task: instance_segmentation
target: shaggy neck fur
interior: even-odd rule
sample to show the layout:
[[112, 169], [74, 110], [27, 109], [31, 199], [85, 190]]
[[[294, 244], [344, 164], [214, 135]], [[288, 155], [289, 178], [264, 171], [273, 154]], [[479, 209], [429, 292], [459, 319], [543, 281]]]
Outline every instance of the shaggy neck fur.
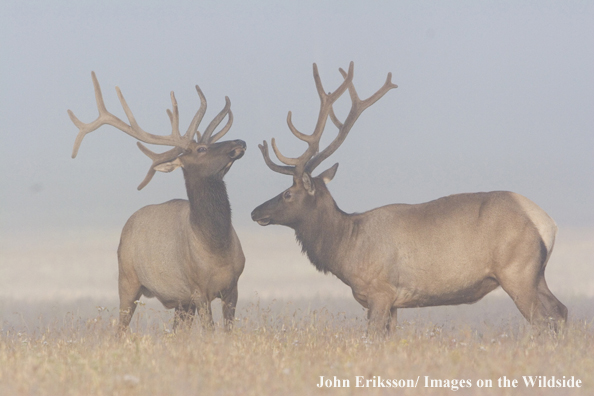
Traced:
[[313, 265], [320, 271], [325, 273], [330, 272], [340, 277], [339, 267], [345, 252], [344, 248], [355, 230], [356, 226], [350, 215], [342, 211], [328, 193], [328, 198], [324, 200], [323, 204], [317, 207], [315, 212], [307, 216], [301, 221], [293, 226], [297, 240]]
[[225, 183], [220, 179], [216, 177], [197, 179], [186, 177], [186, 185], [190, 206], [190, 218], [193, 228], [206, 242], [209, 247], [214, 251], [218, 251], [225, 250], [229, 245], [231, 241], [231, 210]]

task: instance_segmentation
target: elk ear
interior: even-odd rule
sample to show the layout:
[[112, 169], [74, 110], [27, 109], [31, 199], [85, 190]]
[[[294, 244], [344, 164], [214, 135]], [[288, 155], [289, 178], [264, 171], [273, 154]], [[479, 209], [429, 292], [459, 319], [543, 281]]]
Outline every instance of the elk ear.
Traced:
[[339, 163], [336, 163], [330, 168], [326, 170], [317, 176], [320, 178], [324, 181], [325, 184], [328, 184], [334, 177], [338, 168]]
[[304, 171], [302, 178], [303, 185], [309, 195], [314, 195], [315, 193], [315, 186], [310, 176], [305, 172]]
[[167, 173], [171, 172], [179, 167], [183, 167], [183, 166], [179, 158], [179, 157], [171, 161], [165, 162], [157, 165], [153, 168], [154, 170], [162, 172]]

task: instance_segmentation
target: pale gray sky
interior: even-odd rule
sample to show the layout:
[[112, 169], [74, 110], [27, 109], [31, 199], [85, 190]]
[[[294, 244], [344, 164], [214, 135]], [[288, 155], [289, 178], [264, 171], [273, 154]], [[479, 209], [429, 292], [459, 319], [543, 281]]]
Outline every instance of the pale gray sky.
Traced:
[[[342, 81], [337, 69], [355, 61], [355, 86], [364, 98], [380, 87], [389, 71], [398, 86], [362, 115], [341, 148], [318, 169], [340, 162], [340, 168], [330, 188], [339, 206], [348, 213], [396, 202], [419, 203], [453, 193], [505, 189], [524, 194], [545, 209], [562, 226], [594, 226], [594, 3], [587, 1], [381, 1], [125, 1], [8, 1], [3, 1], [0, 24], [0, 232], [58, 226], [119, 227], [141, 206], [185, 196], [181, 172], [157, 175], [143, 191], [136, 191], [150, 164], [130, 136], [107, 126], [85, 137], [77, 159], [69, 158], [77, 131], [65, 111], [70, 108], [82, 121], [91, 122], [97, 115], [90, 73], [96, 71], [108, 109], [125, 119], [113, 87], [120, 86], [141, 127], [155, 134], [168, 134], [171, 126], [164, 110], [170, 107], [169, 91], [175, 90], [184, 131], [200, 103], [193, 87], [199, 83], [209, 102], [208, 119], [222, 109], [225, 94], [231, 99], [235, 122], [227, 137], [248, 142], [248, 154], [235, 164], [226, 177], [237, 227], [257, 227], [248, 217], [252, 209], [290, 185], [290, 177], [274, 173], [265, 166], [256, 144], [275, 136], [286, 155], [297, 155], [305, 147], [290, 134], [284, 119], [290, 109], [297, 128], [309, 133], [315, 123], [319, 104], [312, 76], [312, 63], [317, 61], [325, 88], [331, 91]], [[349, 101], [346, 97], [338, 112], [344, 114]], [[327, 136], [336, 132], [328, 125]]]

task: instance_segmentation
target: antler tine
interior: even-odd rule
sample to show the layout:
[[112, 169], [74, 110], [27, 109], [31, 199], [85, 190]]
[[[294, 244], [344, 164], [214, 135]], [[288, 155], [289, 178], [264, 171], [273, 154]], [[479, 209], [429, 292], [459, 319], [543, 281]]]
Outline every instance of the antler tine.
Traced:
[[172, 131], [171, 136], [181, 141], [181, 137], [179, 129], [179, 115], [178, 106], [173, 90], [170, 94], [171, 97], [173, 112], [168, 109], [166, 111], [170, 119], [172, 127]]
[[296, 158], [285, 157], [280, 151], [277, 146], [273, 137], [271, 140], [271, 144], [277, 158], [286, 165], [292, 165], [291, 169], [296, 169], [290, 174], [301, 173], [305, 164], [317, 151], [319, 146], [319, 136], [316, 135], [315, 132], [311, 135], [304, 134], [297, 130], [292, 121], [292, 112], [289, 110], [287, 117], [287, 123], [292, 133], [299, 139], [308, 143], [308, 149], [300, 156]]
[[306, 142], [310, 140], [311, 139], [311, 135], [307, 135], [302, 133], [296, 129], [296, 128], [292, 122], [292, 113], [293, 112], [289, 111], [287, 117], [287, 123], [292, 133], [299, 139]]
[[[397, 88], [399, 87], [391, 82], [392, 74], [390, 71], [387, 76], [386, 80], [383, 86], [376, 92], [368, 98], [364, 100], [360, 100], [356, 92], [354, 85], [351, 83], [348, 88], [352, 100], [357, 108], [360, 106], [363, 108], [359, 111], [359, 114], [376, 102], [382, 97], [391, 89]], [[347, 75], [343, 69], [338, 69], [346, 80]]]
[[[119, 88], [115, 87], [120, 101], [130, 123], [129, 125], [111, 113], [106, 108], [102, 95], [100, 86], [94, 72], [92, 72], [92, 79], [94, 87], [96, 101], [99, 114], [98, 118], [94, 121], [90, 123], [84, 123], [79, 120], [70, 109], [68, 113], [73, 123], [80, 129], [75, 141], [72, 154], [72, 158], [76, 157], [79, 148], [85, 135], [97, 129], [103, 125], [110, 125], [115, 127], [135, 138], [143, 142], [151, 144], [175, 146], [185, 148], [189, 142], [184, 140], [177, 139], [174, 133], [168, 136], [153, 135], [141, 129], [135, 119]], [[176, 103], [174, 103], [174, 111], [177, 112], [176, 107]], [[174, 120], [172, 115], [171, 119], [173, 124]], [[173, 96], [171, 101], [175, 102]]]
[[[333, 93], [326, 94], [322, 86], [320, 77], [318, 71], [317, 66], [314, 62], [314, 78], [319, 95], [322, 102], [327, 101], [333, 103], [343, 94], [352, 82], [354, 74], [354, 63], [352, 60], [349, 65], [348, 74], [344, 76], [345, 80]], [[340, 71], [344, 72], [341, 68]]]
[[296, 167], [300, 164], [306, 162], [309, 157], [309, 153], [312, 146], [311, 144], [305, 152], [300, 156], [296, 158], [292, 158], [284, 156], [280, 151], [277, 146], [273, 137], [271, 140], [271, 144], [277, 158], [282, 162], [287, 165], [291, 165]]
[[198, 131], [198, 127], [202, 120], [206, 111], [207, 107], [207, 102], [205, 97], [203, 93], [197, 84], [195, 87], [200, 99], [201, 105], [199, 109], [195, 115], [184, 137], [186, 139], [189, 141], [192, 140], [195, 135], [197, 136], [197, 141], [201, 139], [200, 133]]
[[224, 128], [223, 128], [218, 132], [210, 138], [209, 143], [213, 143], [217, 141], [227, 133], [231, 127], [233, 122], [233, 114], [231, 110], [229, 110], [228, 115], [228, 119], [227, 123]]
[[137, 188], [139, 191], [143, 188], [149, 183], [156, 172], [154, 168], [155, 166], [160, 164], [174, 159], [183, 152], [183, 148], [175, 147], [165, 152], [161, 153], [156, 153], [152, 151], [145, 146], [141, 142], [137, 142], [139, 149], [153, 161], [153, 162], [143, 181], [141, 183]]
[[392, 73], [388, 73], [387, 79], [382, 87], [376, 92], [368, 98], [364, 100], [359, 99], [352, 81], [352, 74], [351, 70], [347, 73], [341, 68], [339, 70], [346, 82], [349, 81], [348, 88], [352, 103], [351, 109], [343, 124], [338, 119], [331, 108], [329, 115], [334, 124], [339, 130], [337, 137], [321, 152], [312, 158], [305, 166], [305, 170], [310, 173], [323, 161], [336, 151], [344, 141], [350, 130], [355, 122], [364, 110], [373, 104], [386, 94], [390, 90], [398, 86], [391, 82]]
[[265, 161], [266, 165], [272, 170], [279, 173], [290, 175], [295, 175], [295, 167], [291, 166], [283, 166], [276, 164], [270, 159], [267, 142], [263, 140], [263, 144], [259, 145], [258, 146], [261, 151]]
[[317, 65], [313, 63], [313, 71], [316, 88], [320, 99], [320, 110], [317, 122], [314, 131], [310, 136], [299, 132], [292, 123], [292, 113], [288, 112], [287, 123], [292, 133], [299, 139], [308, 143], [308, 147], [302, 155], [296, 158], [290, 158], [283, 155], [277, 147], [274, 139], [271, 140], [272, 147], [278, 159], [285, 164], [295, 167], [293, 174], [301, 174], [307, 165], [308, 161], [318, 153], [320, 140], [328, 117], [332, 112], [332, 105], [346, 90], [352, 81], [354, 70], [354, 64], [352, 61], [349, 66], [349, 71], [347, 76], [341, 85], [332, 93], [325, 93], [318, 70]]
[[128, 125], [122, 122], [125, 127], [125, 129], [115, 126], [117, 127], [131, 136], [143, 142], [150, 144], [176, 146], [184, 149], [188, 147], [189, 142], [181, 138], [179, 131], [179, 116], [176, 99], [173, 92], [171, 92], [171, 96], [173, 111], [173, 117], [169, 116], [172, 123], [172, 133], [167, 136], [156, 135], [146, 132], [138, 125], [133, 114], [123, 96], [120, 89], [116, 85], [116, 91], [119, 99], [129, 121], [131, 125]]
[[[226, 103], [223, 109], [219, 113], [210, 123], [207, 127], [203, 135], [200, 140], [200, 142], [207, 143], [211, 142], [211, 136], [214, 130], [221, 122], [224, 118], [230, 111], [230, 106], [231, 104], [229, 99], [226, 95], [225, 99]], [[217, 133], [217, 139], [221, 138], [230, 128], [229, 120], [228, 123], [221, 132], [225, 131], [223, 134]], [[232, 115], [229, 118], [232, 123]]]
[[[354, 62], [351, 61], [349, 65], [348, 73], [343, 82], [334, 92], [326, 94], [323, 88], [316, 64], [314, 62], [314, 78], [320, 99], [321, 103], [320, 114], [316, 126], [312, 135], [312, 140], [316, 140], [318, 145], [328, 117], [333, 111], [332, 107], [334, 103], [347, 89], [352, 82], [354, 71]], [[315, 151], [312, 155], [316, 154], [319, 151], [317, 147]]]
[[76, 157], [79, 148], [85, 135], [95, 130], [103, 124], [100, 120], [103, 114], [109, 114], [104, 104], [101, 89], [95, 74], [92, 70], [92, 78], [97, 106], [99, 113], [99, 117], [93, 122], [88, 124], [86, 123], [82, 123], [74, 114], [71, 110], [68, 110], [68, 114], [75, 126], [79, 128], [79, 132], [75, 140], [72, 154], [72, 158]]
[[339, 121], [334, 112], [333, 108], [332, 108], [329, 114], [330, 117], [335, 126], [340, 129], [342, 126], [343, 125], [342, 122]]

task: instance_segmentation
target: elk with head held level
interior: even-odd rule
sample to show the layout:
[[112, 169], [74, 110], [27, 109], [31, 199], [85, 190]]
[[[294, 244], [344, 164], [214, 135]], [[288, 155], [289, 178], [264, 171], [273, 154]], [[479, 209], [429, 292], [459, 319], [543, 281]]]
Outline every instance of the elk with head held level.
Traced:
[[[93, 71], [92, 76], [99, 116], [93, 123], [83, 123], [68, 109], [71, 120], [80, 130], [75, 142], [72, 157], [76, 157], [80, 145], [85, 135], [104, 125], [111, 125], [145, 143], [174, 147], [164, 153], [154, 153], [138, 141], [138, 146], [153, 162], [143, 182], [138, 187], [139, 191], [151, 180], [156, 171], [171, 172], [178, 167], [182, 168], [189, 200], [176, 199], [160, 204], [143, 207], [132, 215], [124, 226], [118, 250], [120, 310], [120, 329], [126, 330], [136, 307], [136, 301], [142, 296], [155, 297], [167, 308], [175, 308], [174, 329], [183, 321], [190, 325], [197, 309], [203, 318], [203, 324], [210, 328], [213, 324], [210, 302], [216, 298], [222, 298], [225, 329], [230, 329], [233, 323], [238, 295], [237, 282], [243, 270], [245, 260], [240, 242], [231, 223], [231, 211], [225, 184], [223, 178], [235, 161], [243, 156], [247, 146], [243, 140], [216, 142], [230, 130], [233, 118], [228, 97], [225, 107], [210, 123], [202, 134], [197, 130], [206, 110], [207, 102], [200, 88], [196, 86], [201, 105], [184, 136], [180, 135], [178, 105], [171, 91], [172, 111], [167, 110], [173, 130], [169, 136], [154, 135], [141, 129], [118, 88], [117, 93], [130, 124], [127, 124], [106, 109], [97, 79]], [[213, 135], [215, 130], [225, 117], [229, 119], [222, 129]]]
[[[359, 99], [353, 84], [353, 62], [347, 72], [340, 69], [345, 81], [331, 94], [325, 94], [315, 63], [314, 78], [321, 103], [317, 123], [311, 136], [301, 133], [292, 124], [290, 111], [287, 120], [289, 128], [296, 137], [309, 143], [305, 153], [296, 159], [282, 156], [273, 138], [271, 142], [274, 152], [283, 165], [276, 164], [270, 158], [266, 141], [259, 147], [268, 166], [273, 171], [293, 176], [293, 183], [290, 188], [253, 210], [252, 219], [261, 225], [278, 224], [293, 228], [304, 252], [319, 271], [330, 272], [351, 287], [354, 298], [368, 310], [369, 328], [372, 333], [382, 333], [395, 328], [397, 308], [450, 305], [476, 302], [499, 285], [509, 294], [522, 314], [532, 323], [548, 322], [554, 325], [567, 319], [567, 309], [549, 290], [544, 277], [544, 271], [552, 250], [557, 230], [555, 223], [540, 207], [521, 195], [503, 191], [451, 195], [429, 202], [415, 205], [401, 204], [388, 205], [362, 213], [348, 214], [338, 208], [326, 185], [335, 175], [338, 163], [313, 178], [312, 171], [339, 147], [361, 113], [397, 85], [391, 84], [391, 73], [382, 87], [366, 100]], [[344, 122], [339, 121], [333, 111], [332, 105], [348, 88], [352, 105]], [[338, 135], [327, 148], [319, 153], [319, 142], [328, 116], [338, 129]]]

